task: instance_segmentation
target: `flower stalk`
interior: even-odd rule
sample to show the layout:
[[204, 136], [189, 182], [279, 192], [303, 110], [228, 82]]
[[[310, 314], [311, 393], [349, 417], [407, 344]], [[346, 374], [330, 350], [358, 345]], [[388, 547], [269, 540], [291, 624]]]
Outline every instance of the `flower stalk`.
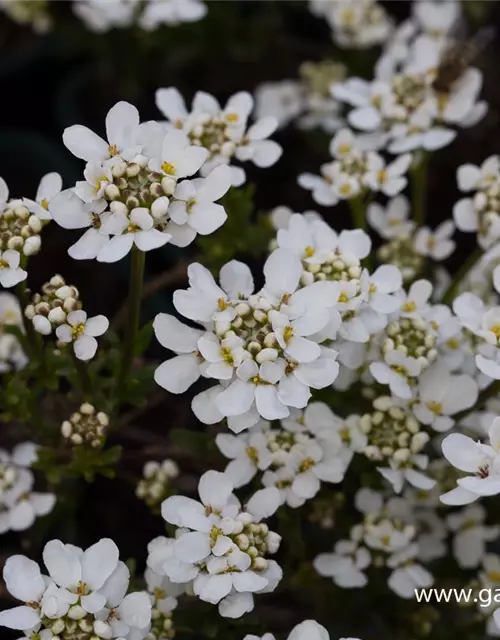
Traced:
[[483, 251], [479, 248], [477, 248], [460, 267], [455, 274], [452, 281], [443, 296], [442, 303], [447, 304], [451, 304], [456, 296], [461, 285], [464, 279], [469, 272], [483, 256]]
[[423, 151], [418, 162], [410, 171], [411, 177], [411, 191], [413, 215], [415, 221], [418, 227], [422, 226], [425, 221], [426, 207], [428, 184], [428, 167], [430, 155]]
[[119, 379], [119, 390], [121, 391], [129, 376], [133, 361], [134, 353], [134, 347], [139, 327], [143, 284], [144, 279], [145, 259], [145, 253], [134, 246], [131, 253], [131, 263], [129, 284], [128, 307], [128, 317], [125, 335], [125, 340], [123, 349]]

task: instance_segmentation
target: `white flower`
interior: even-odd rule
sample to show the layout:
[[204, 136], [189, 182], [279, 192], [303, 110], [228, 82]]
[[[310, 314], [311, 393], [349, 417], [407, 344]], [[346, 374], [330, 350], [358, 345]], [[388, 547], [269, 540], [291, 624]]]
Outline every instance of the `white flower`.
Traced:
[[470, 164], [462, 165], [457, 171], [457, 180], [460, 190], [464, 192], [475, 191], [474, 196], [459, 200], [453, 207], [453, 217], [458, 229], [465, 232], [478, 232], [478, 242], [483, 249], [488, 248], [500, 238], [499, 196], [500, 192], [500, 156], [491, 156], [484, 161], [480, 167]]
[[462, 471], [472, 474], [457, 480], [457, 487], [441, 496], [441, 501], [446, 504], [455, 505], [469, 504], [482, 496], [491, 496], [500, 493], [500, 459], [499, 455], [500, 447], [500, 418], [496, 418], [491, 426], [489, 431], [490, 445], [481, 444], [464, 435], [456, 433], [447, 436], [442, 443], [443, 454], [452, 465]]
[[145, 5], [142, 13], [139, 18], [138, 23], [141, 28], [150, 31], [155, 29], [161, 24], [174, 25], [196, 22], [202, 19], [207, 14], [207, 5], [201, 0], [150, 0]]
[[451, 239], [455, 230], [455, 226], [451, 219], [440, 224], [433, 233], [428, 227], [422, 227], [417, 230], [414, 241], [417, 252], [424, 256], [428, 256], [437, 262], [445, 259], [451, 255], [455, 249], [456, 243]]
[[377, 232], [382, 238], [387, 239], [398, 237], [406, 237], [410, 235], [415, 227], [415, 223], [410, 217], [410, 205], [408, 200], [404, 195], [399, 195], [389, 201], [385, 208], [381, 205], [377, 203], [370, 204], [367, 209], [367, 219], [369, 223]]
[[34, 201], [23, 197], [23, 204], [33, 213], [42, 220], [49, 220], [51, 217], [49, 211], [49, 206], [51, 201], [62, 189], [62, 178], [57, 172], [51, 172], [42, 177]]
[[415, 415], [422, 424], [431, 425], [436, 431], [441, 432], [447, 431], [454, 426], [454, 421], [451, 416], [473, 406], [477, 400], [478, 392], [478, 386], [475, 380], [466, 374], [460, 375], [452, 375], [442, 360], [438, 361], [420, 375], [418, 386], [418, 401], [412, 408]]
[[218, 166], [204, 179], [186, 180], [179, 184], [173, 194], [173, 200], [169, 208], [169, 215], [172, 221], [168, 228], [172, 238], [172, 244], [183, 247], [191, 243], [197, 233], [204, 235], [209, 235], [225, 223], [227, 215], [223, 207], [215, 202], [223, 196], [230, 187], [230, 170], [224, 166]]
[[67, 317], [67, 324], [60, 325], [56, 330], [56, 334], [59, 340], [63, 343], [72, 343], [76, 357], [81, 360], [89, 360], [93, 358], [97, 350], [97, 341], [95, 338], [105, 333], [109, 326], [109, 322], [105, 316], [101, 315], [90, 318], [87, 318], [87, 314], [82, 310], [77, 310], [69, 313]]
[[459, 566], [464, 569], [477, 567], [482, 561], [486, 553], [486, 543], [496, 540], [500, 534], [500, 527], [496, 526], [486, 526], [484, 522], [486, 515], [485, 509], [479, 504], [472, 504], [457, 512], [450, 514], [447, 518], [447, 523], [450, 529], [455, 534], [453, 540], [453, 553]]
[[54, 197], [49, 204], [49, 212], [57, 224], [66, 229], [79, 229], [86, 228], [87, 230], [81, 237], [68, 251], [69, 255], [75, 259], [91, 259], [96, 258], [100, 251], [109, 241], [109, 235], [103, 233], [101, 229], [103, 220], [101, 216], [106, 208], [106, 203], [100, 199], [86, 204], [79, 198], [73, 190], [69, 189], [62, 192]]
[[390, 197], [394, 196], [402, 191], [405, 187], [407, 183], [407, 178], [403, 176], [409, 169], [412, 159], [411, 153], [402, 155], [390, 164], [386, 166], [382, 157], [377, 154], [371, 154], [368, 159], [367, 171], [363, 177], [364, 184], [369, 187], [372, 191], [380, 191]]
[[404, 399], [408, 399], [412, 398], [413, 394], [408, 381], [415, 379], [420, 375], [422, 368], [422, 364], [420, 361], [405, 355], [400, 351], [392, 350], [385, 355], [385, 361], [371, 363], [369, 368], [371, 373], [379, 383], [388, 385], [392, 393], [398, 397]]
[[132, 157], [137, 154], [140, 149], [138, 143], [139, 113], [134, 106], [126, 102], [119, 102], [110, 109], [106, 117], [106, 124], [107, 142], [88, 128], [81, 125], [74, 125], [66, 129], [63, 133], [63, 142], [73, 155], [87, 162], [101, 163], [115, 156]]
[[368, 581], [364, 571], [370, 566], [372, 558], [369, 550], [350, 540], [341, 540], [336, 543], [334, 553], [328, 554], [319, 554], [314, 560], [313, 565], [318, 574], [325, 577], [332, 577], [335, 584], [342, 588], [357, 588], [364, 587]]
[[27, 272], [20, 267], [20, 255], [18, 251], [9, 249], [4, 251], [0, 251], [0, 284], [5, 288], [10, 288], [27, 279]]
[[[221, 164], [230, 165], [233, 156], [242, 161], [251, 160], [259, 167], [267, 167], [275, 163], [281, 155], [281, 148], [276, 142], [266, 139], [274, 132], [279, 122], [273, 117], [262, 118], [247, 129], [247, 123], [254, 104], [252, 96], [246, 92], [240, 92], [230, 97], [223, 109], [214, 97], [204, 92], [199, 92], [195, 95], [190, 113], [188, 112], [184, 100], [176, 88], [158, 89], [156, 96], [156, 102], [159, 109], [173, 126], [184, 131], [195, 145], [208, 148], [210, 155], [201, 172], [205, 177], [215, 167]], [[232, 186], [239, 186], [245, 182], [245, 172], [238, 167], [231, 166]]]
[[260, 84], [255, 93], [256, 109], [256, 118], [262, 118], [272, 116], [277, 120], [278, 126], [283, 127], [299, 116], [303, 109], [303, 99], [301, 86], [298, 81], [288, 80]]
[[429, 588], [434, 582], [433, 576], [423, 567], [414, 560], [418, 554], [418, 545], [415, 544], [395, 553], [388, 559], [387, 564], [389, 568], [394, 569], [388, 580], [388, 584], [392, 591], [403, 598], [409, 599], [414, 597], [415, 589], [420, 588]]

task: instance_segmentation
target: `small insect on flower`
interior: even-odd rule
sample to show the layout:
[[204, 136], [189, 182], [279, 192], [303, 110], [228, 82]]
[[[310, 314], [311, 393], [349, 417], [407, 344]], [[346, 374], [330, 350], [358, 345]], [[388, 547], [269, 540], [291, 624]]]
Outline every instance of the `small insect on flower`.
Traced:
[[486, 27], [481, 29], [469, 39], [464, 42], [457, 39], [444, 52], [441, 58], [432, 87], [439, 93], [448, 94], [455, 84], [474, 60], [491, 42], [497, 33], [495, 27]]

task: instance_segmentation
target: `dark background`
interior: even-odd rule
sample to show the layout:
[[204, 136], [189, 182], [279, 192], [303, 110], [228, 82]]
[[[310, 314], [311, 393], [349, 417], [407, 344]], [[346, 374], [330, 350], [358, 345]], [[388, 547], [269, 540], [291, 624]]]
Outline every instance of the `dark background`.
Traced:
[[[138, 106], [143, 121], [161, 117], [154, 104], [154, 91], [160, 87], [177, 86], [189, 103], [196, 90], [207, 90], [222, 101], [238, 90], [252, 91], [263, 82], [297, 78], [299, 64], [307, 60], [338, 59], [368, 78], [379, 51], [343, 52], [333, 45], [327, 23], [311, 15], [305, 2], [209, 1], [207, 18], [196, 24], [161, 28], [151, 34], [135, 29], [115, 30], [101, 36], [92, 33], [72, 15], [70, 2], [54, 2], [55, 29], [42, 37], [0, 15], [0, 175], [6, 180], [12, 197], [34, 197], [39, 179], [48, 171], [59, 171], [67, 188], [80, 178], [84, 166], [63, 147], [61, 135], [65, 127], [81, 123], [102, 134], [107, 110], [119, 100], [127, 100]], [[118, 440], [127, 448], [116, 480], [99, 479], [93, 484], [76, 486], [65, 523], [42, 525], [22, 536], [10, 534], [0, 538], [0, 560], [21, 548], [35, 556], [45, 540], [56, 537], [86, 546], [107, 535], [117, 542], [123, 558], [135, 557], [142, 567], [148, 542], [162, 531], [161, 524], [133, 494], [145, 460], [166, 458], [173, 450], [166, 444], [170, 428], [197, 426], [189, 407], [190, 393], [180, 397], [170, 396], [165, 402], [131, 422]], [[466, 162], [479, 162], [500, 150], [500, 39], [499, 35], [477, 62], [485, 76], [483, 96], [491, 105], [488, 115], [478, 126], [461, 132], [452, 146], [435, 154], [430, 165], [427, 220], [430, 227], [451, 216], [452, 205], [459, 197], [455, 179], [456, 167]], [[317, 172], [320, 164], [328, 160], [328, 136], [320, 132], [302, 132], [291, 125], [275, 135], [285, 150], [279, 163], [267, 170], [246, 167], [249, 181], [256, 183], [255, 209], [265, 211], [283, 203], [296, 211], [317, 208], [336, 229], [352, 226], [347, 209], [342, 206], [327, 210], [315, 205], [308, 193], [297, 186], [297, 176], [304, 171]], [[79, 232], [68, 232], [51, 223], [44, 231], [42, 253], [30, 260], [29, 285], [35, 291], [56, 272], [78, 287], [89, 314], [103, 313], [111, 318], [125, 300], [128, 269], [127, 260], [112, 265], [70, 260], [65, 251], [78, 238]], [[463, 2], [472, 30], [483, 23], [499, 24], [499, 2]], [[171, 268], [180, 259], [181, 251], [168, 247], [148, 254], [147, 267], [149, 278]], [[207, 468], [207, 461], [175, 450], [185, 474], [182, 490], [192, 491], [200, 474]], [[151, 299], [144, 308], [144, 322], [158, 312], [171, 310], [171, 295], [168, 291]], [[273, 617], [284, 630], [304, 618], [298, 601], [284, 614], [277, 608]], [[467, 258], [475, 240], [461, 235], [457, 252], [447, 263], [452, 271]], [[402, 0], [383, 3], [398, 22], [409, 14], [411, 4]], [[360, 617], [353, 611], [351, 626], [340, 631], [355, 636]], [[197, 248], [189, 248], [187, 258], [195, 254]], [[0, 447], [5, 443], [0, 430]], [[152, 356], [163, 355], [153, 349]]]

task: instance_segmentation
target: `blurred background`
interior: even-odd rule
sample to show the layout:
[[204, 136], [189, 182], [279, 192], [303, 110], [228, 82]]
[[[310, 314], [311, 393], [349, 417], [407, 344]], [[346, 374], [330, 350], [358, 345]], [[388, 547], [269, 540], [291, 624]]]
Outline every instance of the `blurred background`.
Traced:
[[[113, 29], [103, 34], [92, 32], [74, 14], [72, 1], [49, 2], [53, 28], [41, 35], [30, 24], [20, 25], [5, 11], [0, 14], [0, 175], [6, 180], [12, 197], [34, 197], [40, 177], [53, 170], [62, 174], [65, 188], [79, 180], [84, 166], [62, 145], [62, 132], [67, 125], [82, 124], [103, 135], [105, 114], [119, 99], [137, 105], [143, 121], [162, 117], [155, 106], [155, 89], [176, 86], [189, 103], [197, 89], [211, 93], [222, 102], [241, 89], [253, 93], [263, 83], [298, 78], [300, 64], [309, 61], [335, 60], [347, 66], [348, 74], [370, 78], [379, 48], [357, 51], [339, 49], [333, 43], [327, 22], [312, 14], [306, 1], [209, 0], [207, 15], [199, 22], [159, 27], [152, 32], [135, 27]], [[131, 417], [120, 438], [128, 450], [124, 455], [120, 483], [100, 478], [92, 485], [79, 484], [67, 509], [68, 517], [56, 522], [42, 518], [21, 543], [25, 552], [36, 554], [45, 539], [58, 536], [85, 546], [100, 537], [110, 536], [118, 543], [123, 557], [133, 557], [144, 564], [147, 542], [161, 532], [161, 520], [152, 516], [145, 505], [134, 498], [134, 488], [145, 460], [166, 458], [174, 450], [186, 476], [181, 490], [192, 491], [200, 474], [210, 465], [201, 447], [198, 456], [178, 445], [165, 445], [170, 429], [197, 429], [188, 402], [197, 389], [179, 398], [171, 396], [137, 418]], [[248, 181], [255, 189], [250, 218], [283, 204], [298, 212], [316, 208], [336, 230], [352, 226], [347, 207], [340, 206], [328, 210], [314, 205], [309, 193], [297, 186], [297, 176], [306, 170], [316, 173], [321, 163], [328, 161], [328, 144], [331, 136], [320, 130], [304, 131], [290, 124], [274, 136], [283, 147], [283, 156], [275, 166], [264, 170], [247, 165]], [[477, 163], [500, 150], [500, 87], [498, 71], [500, 59], [500, 31], [477, 63], [484, 74], [483, 98], [491, 105], [488, 115], [477, 126], [461, 131], [451, 146], [433, 156], [430, 168], [427, 217], [430, 227], [451, 216], [451, 207], [458, 198], [455, 175], [457, 166], [466, 162]], [[30, 260], [29, 285], [35, 291], [56, 272], [64, 275], [66, 281], [77, 286], [90, 316], [100, 312], [111, 318], [125, 301], [128, 272], [127, 260], [112, 264], [72, 261], [65, 252], [79, 235], [50, 224], [44, 231], [42, 252]], [[500, 27], [500, 2], [472, 0], [462, 3], [472, 32], [484, 23]], [[298, 597], [285, 603], [268, 598], [276, 624], [285, 630], [301, 619], [309, 604]], [[148, 278], [153, 278], [173, 268], [181, 257], [181, 251], [168, 246], [147, 255]], [[142, 320], [151, 319], [158, 311], [171, 311], [171, 291], [182, 284], [174, 283], [148, 300]], [[347, 596], [354, 606], [340, 631], [354, 635], [366, 626], [358, 617], [363, 598]], [[453, 271], [468, 255], [474, 239], [461, 236], [458, 249], [446, 265]], [[411, 1], [381, 2], [398, 23], [411, 13]], [[19, 549], [19, 535], [10, 534], [1, 537], [1, 556], [8, 555]], [[255, 265], [268, 239], [259, 237], [259, 246], [234, 256]], [[381, 638], [384, 627], [377, 613], [370, 623], [373, 636]], [[196, 245], [182, 252], [183, 260], [195, 260], [200, 250]], [[370, 609], [375, 612], [384, 601], [370, 601]], [[163, 354], [153, 349], [151, 355], [160, 358]], [[318, 550], [327, 546], [324, 541], [318, 541]], [[44, 5], [34, 0], [26, 5]]]

